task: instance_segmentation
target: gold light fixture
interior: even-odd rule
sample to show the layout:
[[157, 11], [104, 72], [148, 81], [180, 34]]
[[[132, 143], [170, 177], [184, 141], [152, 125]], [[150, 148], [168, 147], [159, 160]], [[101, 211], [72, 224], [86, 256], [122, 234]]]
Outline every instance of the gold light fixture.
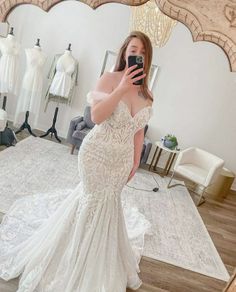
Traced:
[[169, 38], [173, 28], [177, 22], [164, 14], [160, 11], [154, 0], [150, 0], [145, 4], [135, 7], [131, 7], [131, 12], [130, 31], [136, 30], [141, 31], [148, 35], [153, 45], [157, 47], [161, 47], [165, 45]]

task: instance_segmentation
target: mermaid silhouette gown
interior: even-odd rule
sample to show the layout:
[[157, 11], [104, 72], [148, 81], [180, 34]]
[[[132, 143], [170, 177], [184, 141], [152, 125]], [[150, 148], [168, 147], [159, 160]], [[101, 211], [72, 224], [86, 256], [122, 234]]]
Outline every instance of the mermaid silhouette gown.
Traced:
[[[121, 192], [126, 183], [133, 165], [134, 149], [134, 134], [148, 123], [152, 112], [151, 106], [144, 107], [132, 117], [127, 104], [121, 100], [109, 118], [92, 129], [83, 140], [78, 156], [78, 167], [80, 178], [80, 182], [74, 190], [28, 196], [16, 201], [4, 217], [0, 229], [0, 278], [7, 280], [20, 276], [18, 292], [125, 292], [127, 286], [135, 291], [143, 283], [139, 277], [139, 263], [141, 258], [144, 242], [144, 236], [150, 228], [151, 224], [139, 211], [134, 208], [123, 209], [125, 205], [121, 198]], [[106, 93], [95, 91], [90, 91], [87, 97], [88, 102], [97, 99], [106, 98]]]

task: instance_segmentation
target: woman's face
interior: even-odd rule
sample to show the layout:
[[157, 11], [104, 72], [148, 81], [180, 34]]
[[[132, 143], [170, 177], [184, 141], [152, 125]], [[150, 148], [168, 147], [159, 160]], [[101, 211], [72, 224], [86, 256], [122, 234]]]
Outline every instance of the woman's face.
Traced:
[[136, 37], [132, 38], [128, 45], [126, 49], [125, 55], [126, 65], [126, 69], [128, 65], [128, 56], [131, 55], [142, 55], [144, 59], [145, 57], [145, 50], [142, 41]]

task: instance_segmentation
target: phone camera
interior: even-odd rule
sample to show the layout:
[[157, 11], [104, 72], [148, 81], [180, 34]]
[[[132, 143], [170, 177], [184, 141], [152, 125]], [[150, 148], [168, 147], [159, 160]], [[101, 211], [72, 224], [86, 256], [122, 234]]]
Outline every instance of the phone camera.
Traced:
[[143, 57], [141, 56], [137, 56], [136, 59], [136, 61], [138, 64], [143, 63]]

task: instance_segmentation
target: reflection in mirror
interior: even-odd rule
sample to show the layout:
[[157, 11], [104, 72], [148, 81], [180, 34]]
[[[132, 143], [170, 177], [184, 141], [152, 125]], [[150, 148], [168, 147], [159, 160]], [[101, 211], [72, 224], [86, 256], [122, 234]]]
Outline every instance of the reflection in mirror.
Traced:
[[[236, 168], [235, 114], [236, 110], [235, 87], [235, 74], [229, 73], [227, 61], [221, 49], [212, 43], [204, 42], [193, 43], [191, 32], [181, 23], [165, 17], [151, 0], [146, 6], [132, 7], [112, 3], [104, 5], [95, 10], [78, 1], [62, 1], [47, 13], [35, 6], [26, 4], [18, 7], [9, 14], [8, 20], [21, 47], [19, 81], [22, 89], [34, 88], [32, 69], [39, 68], [34, 72], [41, 85], [34, 94], [38, 119], [33, 131], [38, 137], [49, 128], [58, 131], [61, 143], [49, 135], [43, 138], [29, 136], [26, 130], [18, 133], [16, 147], [0, 146], [0, 216], [7, 214], [13, 204], [21, 198], [21, 203], [12, 209], [14, 222], [5, 220], [7, 233], [0, 237], [0, 253], [10, 245], [14, 246], [30, 235], [54, 213], [54, 218], [44, 231], [30, 246], [35, 252], [30, 258], [26, 249], [21, 249], [21, 253], [16, 252], [16, 256], [23, 256], [24, 261], [15, 261], [16, 265], [43, 255], [46, 261], [32, 261], [33, 266], [32, 275], [38, 263], [45, 264], [44, 282], [39, 275], [40, 285], [48, 284], [45, 290], [74, 292], [78, 287], [57, 288], [53, 285], [74, 283], [70, 275], [76, 274], [76, 280], [81, 279], [82, 292], [94, 291], [94, 281], [87, 281], [92, 274], [89, 270], [103, 272], [91, 280], [99, 281], [105, 274], [109, 280], [112, 270], [115, 276], [108, 286], [113, 288], [103, 292], [120, 291], [125, 292], [127, 285], [135, 289], [140, 285], [139, 276], [143, 282], [142, 291], [164, 289], [168, 291], [181, 291], [187, 284], [190, 291], [210, 291], [211, 287], [221, 291], [236, 263], [233, 258], [235, 231], [233, 227], [235, 208], [235, 198], [231, 194]], [[151, 38], [153, 46], [153, 57], [149, 85], [155, 99], [151, 106], [143, 108], [129, 108], [121, 101], [105, 123], [94, 125], [87, 93], [94, 89], [99, 78], [105, 71], [113, 71], [118, 51], [124, 40], [132, 29], [145, 31]], [[193, 203], [199, 197], [187, 187], [186, 179], [176, 175], [175, 179], [186, 183], [178, 188], [166, 188], [179, 153], [163, 146], [160, 138], [172, 133], [178, 140], [180, 151], [190, 148], [188, 161], [196, 161], [193, 149], [201, 148], [223, 160], [225, 168], [219, 175], [218, 183], [213, 185], [216, 198], [210, 199], [210, 189], [204, 193], [207, 203], [199, 208]], [[0, 111], [0, 130], [16, 129], [12, 125], [21, 94], [9, 93], [5, 111]], [[28, 66], [25, 49], [30, 48], [38, 37], [43, 44], [43, 56], [39, 46], [34, 52], [32, 66]], [[78, 253], [83, 256], [89, 254], [89, 260], [77, 269], [69, 264], [67, 274], [63, 263], [73, 263]], [[8, 282], [0, 279], [0, 291], [17, 290], [18, 278]], [[192, 178], [202, 178], [201, 174], [207, 175], [207, 171], [194, 164], [187, 169]], [[29, 117], [29, 124], [33, 125], [33, 111], [26, 115], [29, 102], [27, 98], [26, 107], [21, 113], [20, 124]], [[60, 110], [58, 115], [58, 97], [66, 90], [74, 99], [64, 98], [65, 103], [60, 103]], [[56, 270], [51, 260], [57, 255], [60, 280], [53, 281]], [[48, 90], [55, 74], [57, 81], [51, 99], [47, 99]], [[142, 272], [138, 277], [136, 264], [141, 250], [144, 256], [139, 266]], [[201, 156], [201, 162], [213, 163], [212, 155]], [[33, 286], [37, 285], [30, 273], [31, 265], [25, 278], [33, 281]], [[92, 242], [86, 241], [89, 229], [94, 236]], [[77, 270], [88, 269], [85, 280]], [[126, 262], [131, 276], [128, 282], [127, 270], [122, 268]], [[201, 191], [201, 186], [192, 183], [196, 193]], [[153, 159], [155, 166], [151, 172], [147, 169]], [[1, 250], [1, 238], [8, 240]], [[222, 185], [227, 199], [222, 198]], [[8, 115], [8, 128], [6, 129], [6, 110]], [[98, 101], [108, 95], [96, 96]], [[56, 63], [64, 53], [66, 58]], [[108, 250], [112, 252], [108, 257], [104, 256]], [[125, 242], [130, 244], [134, 251], [126, 246]], [[102, 283], [96, 282], [99, 291]], [[126, 100], [131, 99], [131, 95], [126, 95]], [[118, 251], [127, 251], [126, 256]], [[107, 258], [116, 259], [112, 263]], [[2, 262], [0, 257], [0, 276]], [[127, 234], [123, 229], [127, 225]], [[0, 62], [5, 59], [0, 55]], [[117, 227], [117, 220], [122, 223]], [[50, 241], [45, 240], [51, 235]], [[26, 72], [29, 78], [24, 78]], [[166, 176], [160, 170], [165, 170]], [[213, 244], [209, 232], [213, 237]]]

